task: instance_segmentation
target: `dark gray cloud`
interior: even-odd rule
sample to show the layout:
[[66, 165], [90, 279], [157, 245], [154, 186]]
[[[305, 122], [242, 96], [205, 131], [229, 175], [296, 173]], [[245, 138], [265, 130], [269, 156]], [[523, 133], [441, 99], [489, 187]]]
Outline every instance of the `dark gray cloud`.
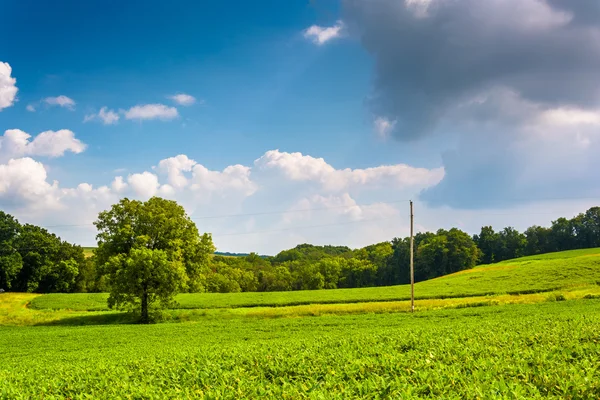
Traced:
[[600, 75], [600, 0], [344, 0], [344, 20], [349, 30], [372, 56], [375, 62], [373, 89], [368, 104], [372, 113], [396, 122], [392, 136], [399, 140], [416, 140], [430, 133], [444, 140], [458, 136], [457, 142], [441, 155], [446, 176], [438, 185], [423, 192], [420, 199], [432, 206], [447, 205], [456, 208], [508, 207], [530, 199], [600, 196], [597, 172], [600, 168]]
[[375, 58], [375, 71], [372, 96], [368, 99], [372, 113], [397, 121], [394, 135], [400, 139], [413, 139], [432, 131], [443, 117], [459, 102], [498, 86], [511, 88], [527, 99], [549, 105], [569, 104], [583, 106], [598, 103], [600, 91], [600, 19], [593, 19], [600, 14], [597, 0], [549, 0], [431, 0], [426, 8], [424, 0], [414, 0], [411, 6], [401, 0], [344, 0], [344, 19], [351, 32], [360, 39], [364, 47]]

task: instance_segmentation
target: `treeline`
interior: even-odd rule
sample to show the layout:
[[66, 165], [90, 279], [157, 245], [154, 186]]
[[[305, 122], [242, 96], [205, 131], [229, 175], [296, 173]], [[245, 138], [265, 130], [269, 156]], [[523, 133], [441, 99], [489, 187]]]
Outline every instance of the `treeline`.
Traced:
[[473, 239], [481, 251], [481, 264], [488, 264], [529, 255], [534, 255], [552, 252], [586, 248], [600, 247], [600, 207], [593, 207], [571, 219], [559, 218], [553, 222], [549, 228], [538, 226], [529, 227], [524, 233], [519, 232], [513, 228], [508, 227], [498, 232], [494, 231], [492, 227], [488, 226], [482, 228], [480, 234], [474, 235]]
[[[280, 291], [349, 288], [395, 285], [410, 282], [410, 239], [406, 238], [379, 243], [355, 250], [342, 246], [315, 246], [308, 244], [302, 244], [292, 249], [283, 251], [273, 257], [261, 258], [254, 254], [244, 257], [213, 257], [206, 279], [206, 291], [214, 292], [267, 291]], [[417, 281], [424, 280], [474, 267], [480, 256], [480, 252], [473, 240], [467, 233], [454, 228], [448, 231], [442, 229], [435, 233], [420, 233], [415, 236], [415, 277]]]
[[28, 224], [21, 225], [15, 218], [10, 215], [0, 211], [0, 289], [21, 292], [37, 292], [41, 293], [60, 292], [84, 292], [89, 290], [88, 284], [95, 281], [93, 261], [85, 258], [83, 249], [79, 246], [63, 241], [55, 235], [40, 227]]
[[[270, 257], [253, 254], [235, 257], [215, 254], [195, 261], [195, 283], [186, 290], [198, 292], [221, 292], [280, 291], [349, 288], [404, 284], [410, 282], [410, 238], [394, 238], [393, 240], [355, 249], [342, 246], [317, 246], [303, 244]], [[473, 267], [478, 264], [487, 264], [518, 257], [579, 248], [600, 247], [600, 207], [595, 207], [571, 219], [559, 218], [548, 227], [532, 226], [522, 233], [510, 227], [497, 232], [488, 226], [482, 228], [479, 234], [472, 236], [456, 228], [416, 234], [414, 239], [415, 257], [415, 281], [422, 281]], [[15, 291], [48, 293], [53, 292], [103, 292], [109, 290], [107, 278], [104, 272], [102, 257], [85, 258], [82, 247], [67, 243], [42, 228], [27, 224], [22, 225], [10, 215], [0, 212], [0, 289]]]

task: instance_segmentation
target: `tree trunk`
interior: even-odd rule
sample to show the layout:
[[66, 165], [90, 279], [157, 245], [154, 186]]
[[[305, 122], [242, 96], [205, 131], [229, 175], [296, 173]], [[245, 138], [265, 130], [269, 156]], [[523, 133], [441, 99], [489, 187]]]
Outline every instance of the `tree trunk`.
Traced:
[[146, 287], [144, 287], [144, 288], [141, 301], [141, 323], [146, 324], [150, 323], [148, 311], [148, 292]]

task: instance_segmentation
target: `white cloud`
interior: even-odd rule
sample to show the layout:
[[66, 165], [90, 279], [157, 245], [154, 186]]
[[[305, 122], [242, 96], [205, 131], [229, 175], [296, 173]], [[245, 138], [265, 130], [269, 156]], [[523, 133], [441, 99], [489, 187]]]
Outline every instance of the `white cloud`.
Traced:
[[174, 95], [169, 96], [167, 97], [180, 105], [187, 106], [193, 105], [196, 101], [196, 98], [190, 95], [182, 93]]
[[327, 190], [334, 191], [346, 190], [348, 187], [360, 185], [370, 185], [382, 187], [390, 186], [397, 189], [411, 187], [426, 187], [437, 184], [444, 176], [444, 172], [442, 168], [435, 169], [417, 168], [403, 164], [376, 167], [364, 169], [336, 169], [321, 158], [317, 158], [299, 153], [290, 153], [271, 150], [255, 161], [256, 168], [264, 170], [273, 170], [282, 174], [288, 179], [299, 181], [313, 181], [321, 183], [322, 187]]
[[105, 125], [109, 125], [117, 123], [121, 117], [115, 111], [111, 110], [106, 107], [102, 107], [97, 114], [89, 114], [85, 116], [83, 122], [87, 122], [95, 120], [99, 120]]
[[65, 152], [70, 151], [74, 153], [80, 153], [85, 150], [86, 145], [76, 138], [72, 131], [65, 129], [57, 131], [44, 131], [31, 140], [31, 135], [19, 129], [10, 129], [5, 131], [4, 135], [0, 137], [0, 161], [25, 156], [37, 156], [58, 157], [63, 156]]
[[149, 198], [155, 195], [159, 189], [159, 185], [158, 178], [155, 174], [145, 171], [146, 172], [133, 174], [128, 177], [128, 182], [132, 189], [136, 195], [145, 198]]
[[313, 25], [303, 31], [303, 34], [305, 38], [310, 40], [314, 43], [318, 45], [322, 45], [331, 40], [341, 37], [343, 28], [343, 21], [337, 21], [335, 25], [330, 27], [322, 27], [317, 25]]
[[374, 128], [378, 136], [383, 139], [387, 139], [390, 135], [391, 131], [395, 128], [396, 121], [391, 121], [386, 118], [382, 117], [377, 117], [374, 121]]
[[32, 104], [30, 104], [26, 106], [26, 110], [30, 112], [35, 112], [36, 110], [35, 106]]
[[128, 185], [124, 181], [123, 177], [122, 176], [118, 176], [116, 177], [115, 177], [111, 185], [112, 190], [117, 193], [123, 192], [127, 187]]
[[170, 120], [178, 117], [178, 112], [176, 108], [167, 106], [162, 104], [148, 104], [144, 105], [139, 105], [135, 106], [124, 112], [126, 119], [147, 120], [157, 119], [166, 120]]
[[47, 104], [52, 106], [55, 105], [66, 108], [73, 111], [76, 104], [74, 100], [66, 96], [62, 95], [59, 96], [55, 97], [48, 97], [43, 100], [47, 103]]
[[8, 63], [0, 61], [0, 111], [5, 108], [12, 106], [14, 103], [18, 89], [16, 86], [16, 78], [11, 77], [12, 72], [12, 68]]
[[196, 163], [195, 161], [190, 159], [185, 155], [178, 155], [178, 156], [165, 159], [160, 161], [157, 168], [159, 171], [168, 175], [168, 180], [171, 185], [176, 188], [180, 188], [186, 186], [189, 180], [183, 174], [184, 171], [189, 172]]
[[[364, 169], [336, 169], [324, 160], [297, 153], [274, 152], [268, 152], [253, 166], [231, 165], [219, 170], [212, 170], [183, 155], [159, 161], [154, 173], [147, 171], [132, 174], [126, 179], [118, 175], [106, 186], [95, 187], [85, 182], [70, 188], [60, 187], [43, 164], [28, 157], [12, 159], [0, 165], [0, 207], [23, 221], [44, 226], [77, 225], [50, 229], [65, 239], [86, 245], [94, 245], [95, 230], [92, 224], [99, 212], [106, 209], [123, 197], [145, 200], [154, 195], [174, 199], [184, 206], [202, 232], [212, 232], [218, 248], [227, 251], [257, 251], [264, 254], [272, 254], [300, 243], [333, 244], [357, 247], [407, 235], [409, 226], [408, 203], [392, 201], [400, 198], [414, 198], [424, 186], [434, 184], [435, 169], [425, 174], [418, 168], [403, 165], [381, 166]], [[498, 229], [511, 224], [522, 230], [533, 223], [546, 225], [558, 216], [571, 216], [591, 206], [593, 201], [538, 202], [506, 209], [457, 210], [446, 207], [429, 208], [421, 202], [415, 201], [415, 221], [418, 226], [432, 230], [456, 226], [475, 234], [482, 225], [491, 224]], [[280, 161], [264, 169], [263, 162], [274, 159]], [[340, 179], [344, 184], [332, 185], [330, 179]]]
[[58, 182], [48, 183], [46, 170], [42, 164], [28, 157], [24, 158], [9, 160], [7, 164], [0, 164], [0, 201], [4, 208], [12, 206], [16, 208], [31, 206], [35, 207], [40, 206], [46, 207], [51, 209], [56, 207], [58, 199], [55, 195], [58, 186]]
[[191, 189], [195, 191], [204, 192], [221, 192], [234, 190], [239, 192], [244, 196], [250, 196], [257, 190], [257, 186], [250, 178], [251, 167], [239, 165], [232, 165], [227, 167], [222, 171], [212, 171], [199, 164], [195, 164], [192, 170]]

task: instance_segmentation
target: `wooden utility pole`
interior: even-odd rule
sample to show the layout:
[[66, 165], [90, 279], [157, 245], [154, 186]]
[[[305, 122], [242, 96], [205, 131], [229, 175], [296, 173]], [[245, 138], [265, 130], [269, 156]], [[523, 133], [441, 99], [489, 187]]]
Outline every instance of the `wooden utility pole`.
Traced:
[[414, 312], [414, 247], [413, 226], [413, 222], [414, 218], [413, 213], [413, 203], [411, 199], [410, 204], [410, 263], [411, 285], [411, 312]]

